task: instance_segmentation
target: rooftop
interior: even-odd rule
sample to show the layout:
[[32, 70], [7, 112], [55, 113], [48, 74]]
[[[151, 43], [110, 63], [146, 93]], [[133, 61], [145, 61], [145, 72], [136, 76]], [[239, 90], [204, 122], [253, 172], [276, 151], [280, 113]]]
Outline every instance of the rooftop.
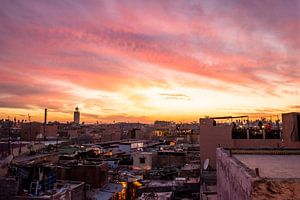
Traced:
[[235, 154], [234, 157], [236, 158], [244, 164], [249, 168], [255, 171], [255, 167], [259, 169], [259, 173], [261, 177], [272, 178], [300, 178], [300, 154], [296, 155], [274, 155], [242, 154]]
[[120, 144], [132, 144], [139, 143], [143, 143], [146, 141], [142, 140], [131, 140], [127, 141], [120, 141]]
[[163, 200], [167, 200], [171, 198], [172, 196], [172, 192], [157, 192], [153, 193], [143, 193], [141, 197], [139, 198], [140, 200], [145, 199], [152, 199]]
[[25, 155], [19, 156], [14, 158], [12, 162], [16, 164], [34, 164], [44, 162], [52, 162], [57, 158], [58, 161], [58, 153], [54, 152], [55, 153], [38, 153], [34, 155]]
[[200, 164], [185, 164], [187, 165], [183, 165], [185, 166], [180, 169], [183, 170], [189, 170], [187, 171], [196, 170], [200, 170], [201, 166]]

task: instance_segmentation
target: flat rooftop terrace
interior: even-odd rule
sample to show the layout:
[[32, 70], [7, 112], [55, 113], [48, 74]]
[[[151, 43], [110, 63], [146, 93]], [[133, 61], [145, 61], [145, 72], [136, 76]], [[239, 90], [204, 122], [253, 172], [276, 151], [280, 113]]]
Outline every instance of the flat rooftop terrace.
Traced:
[[300, 154], [296, 153], [297, 154], [247, 154], [249, 153], [243, 154], [239, 154], [237, 153], [232, 155], [246, 166], [252, 170], [255, 170], [255, 168], [258, 168], [260, 177], [271, 178], [300, 178]]

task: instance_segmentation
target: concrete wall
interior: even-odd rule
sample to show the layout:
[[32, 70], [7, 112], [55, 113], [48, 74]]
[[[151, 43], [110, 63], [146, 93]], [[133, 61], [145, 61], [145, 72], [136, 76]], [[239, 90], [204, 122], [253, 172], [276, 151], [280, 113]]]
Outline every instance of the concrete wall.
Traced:
[[[34, 152], [35, 151], [39, 150], [45, 147], [45, 144], [43, 143], [31, 143], [33, 144], [27, 143], [19, 143], [13, 142], [15, 143], [11, 143], [10, 148], [11, 146], [11, 154], [14, 156], [18, 156], [24, 154], [26, 154], [30, 152], [30, 145], [32, 145], [31, 148]], [[4, 151], [0, 151], [0, 157], [4, 157], [8, 156], [8, 145], [5, 143], [1, 143], [0, 146], [1, 150], [3, 150]]]
[[21, 124], [21, 136], [20, 134], [21, 140], [35, 140], [37, 135], [43, 133], [43, 131], [41, 132], [43, 125], [42, 123], [34, 122], [30, 123], [27, 123]]
[[283, 130], [284, 147], [300, 147], [300, 139], [298, 135], [298, 130], [299, 132], [300, 127], [297, 126], [297, 115], [300, 115], [300, 113], [285, 113], [287, 114], [282, 114]]
[[83, 182], [79, 182], [75, 183], [77, 182], [66, 181], [62, 180], [63, 181], [56, 181], [63, 184], [67, 182], [68, 183], [70, 183], [74, 185], [69, 189], [71, 192], [71, 200], [84, 200], [85, 198], [85, 183]]
[[222, 149], [218, 148], [217, 151], [217, 182], [218, 200], [248, 200], [252, 199], [251, 195], [252, 189], [252, 178], [250, 174], [238, 163], [233, 160], [231, 156], [230, 158]]
[[[58, 125], [47, 125], [46, 128], [46, 137], [57, 137], [58, 131]], [[40, 132], [43, 133], [44, 131], [44, 127], [43, 125], [39, 128], [41, 129]]]
[[20, 148], [17, 147], [13, 149], [13, 155], [16, 156], [23, 154], [29, 153], [30, 151], [30, 147], [33, 151], [37, 151], [42, 149], [46, 146], [45, 145], [44, 143], [33, 143], [31, 147], [29, 146], [32, 144], [25, 145], [27, 146], [23, 146], [22, 145], [21, 150], [20, 152]]
[[187, 157], [185, 153], [183, 152], [164, 152], [162, 151], [157, 153], [157, 162], [156, 167], [160, 168], [172, 166], [181, 167], [186, 163]]
[[275, 199], [277, 200], [300, 199], [300, 179], [280, 178], [262, 178], [255, 175], [254, 171], [251, 170], [244, 165], [233, 156], [232, 157], [222, 149], [218, 148], [216, 153], [217, 155], [217, 184], [218, 200], [260, 200]]
[[280, 147], [281, 145], [281, 139], [233, 139], [233, 144], [232, 148], [252, 148], [259, 147], [261, 148], [266, 147], [277, 148], [279, 144]]
[[215, 169], [216, 163], [216, 148], [220, 146], [222, 147], [226, 147], [228, 148], [233, 146], [233, 140], [231, 139], [232, 127], [231, 125], [212, 126], [212, 124], [200, 124], [200, 134], [199, 138], [200, 148], [200, 154], [202, 167], [206, 158], [209, 158], [210, 162], [210, 166]]
[[[136, 170], [151, 170], [153, 166], [154, 154], [155, 153], [149, 152], [137, 152], [132, 155], [133, 157], [133, 169]], [[145, 158], [145, 163], [140, 163], [140, 158]]]
[[101, 134], [101, 142], [116, 141], [120, 140], [121, 138], [121, 133], [119, 131], [115, 131], [115, 132], [111, 130], [109, 131], [107, 131]]
[[297, 140], [298, 129], [300, 129], [300, 127], [297, 127], [297, 115], [300, 115], [300, 113], [288, 113], [282, 115], [283, 125], [283, 144], [281, 139], [232, 139], [232, 125], [219, 125], [213, 126], [213, 120], [205, 118], [200, 120], [200, 134], [199, 138], [200, 148], [200, 154], [202, 166], [206, 158], [209, 158], [210, 162], [210, 167], [215, 170], [216, 164], [216, 157], [215, 152], [216, 148], [220, 147], [227, 148], [243, 148], [268, 147], [275, 148], [279, 146], [282, 146], [290, 148], [300, 148], [300, 141]]
[[57, 178], [61, 180], [66, 180], [81, 181], [86, 183], [87, 184], [91, 185], [92, 188], [100, 188], [107, 184], [108, 182], [108, 163], [104, 162], [106, 163], [104, 163], [100, 165], [71, 165], [67, 167], [58, 167], [57, 170]]
[[125, 153], [129, 153], [139, 148], [143, 148], [144, 144], [143, 146], [143, 142], [127, 142], [123, 143], [120, 143], [119, 146], [119, 150], [125, 152]]

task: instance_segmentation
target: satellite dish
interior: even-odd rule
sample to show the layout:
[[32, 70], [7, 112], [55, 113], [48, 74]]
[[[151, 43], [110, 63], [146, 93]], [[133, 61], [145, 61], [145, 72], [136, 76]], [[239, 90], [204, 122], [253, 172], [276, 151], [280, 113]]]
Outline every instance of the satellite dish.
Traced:
[[209, 165], [209, 159], [207, 157], [204, 162], [204, 164], [203, 169], [206, 170], [208, 169]]

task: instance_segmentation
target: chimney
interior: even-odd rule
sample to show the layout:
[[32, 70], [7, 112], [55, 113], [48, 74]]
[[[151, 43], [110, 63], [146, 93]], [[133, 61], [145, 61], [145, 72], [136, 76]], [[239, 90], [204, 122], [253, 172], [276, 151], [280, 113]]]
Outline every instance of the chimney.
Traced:
[[45, 108], [44, 117], [44, 140], [46, 140], [46, 132], [47, 118], [47, 108]]

